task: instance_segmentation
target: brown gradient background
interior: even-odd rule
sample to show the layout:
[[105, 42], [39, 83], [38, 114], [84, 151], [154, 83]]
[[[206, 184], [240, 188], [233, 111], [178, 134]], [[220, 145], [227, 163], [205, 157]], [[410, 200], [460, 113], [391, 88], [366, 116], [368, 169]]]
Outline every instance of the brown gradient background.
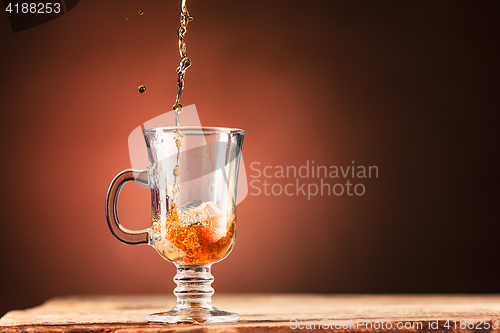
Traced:
[[[379, 179], [364, 180], [365, 196], [317, 196], [308, 201], [303, 196], [250, 196], [238, 206], [238, 240], [234, 251], [226, 260], [213, 267], [216, 292], [406, 293], [480, 293], [500, 292], [498, 133], [498, 43], [500, 3], [496, 1], [380, 1], [190, 0], [188, 6], [194, 18], [185, 37], [193, 65], [187, 72], [183, 105], [196, 104], [203, 125], [240, 127], [246, 130], [244, 154], [248, 175], [256, 175], [249, 166], [253, 161], [272, 166], [304, 165], [308, 159], [318, 165], [378, 165]], [[178, 0], [82, 0], [73, 10], [55, 20], [25, 31], [12, 34], [5, 11], [0, 14], [1, 141], [0, 262], [0, 315], [9, 310], [34, 306], [55, 295], [91, 293], [172, 293], [174, 265], [164, 261], [148, 246], [131, 247], [121, 244], [109, 233], [104, 214], [104, 199], [112, 177], [130, 165], [126, 138], [136, 126], [171, 109], [174, 99], [178, 55], [176, 33], [179, 17]], [[149, 226], [149, 191], [130, 185], [124, 188], [119, 209], [124, 224], [132, 229]], [[147, 85], [146, 94], [138, 94], [137, 86]]]

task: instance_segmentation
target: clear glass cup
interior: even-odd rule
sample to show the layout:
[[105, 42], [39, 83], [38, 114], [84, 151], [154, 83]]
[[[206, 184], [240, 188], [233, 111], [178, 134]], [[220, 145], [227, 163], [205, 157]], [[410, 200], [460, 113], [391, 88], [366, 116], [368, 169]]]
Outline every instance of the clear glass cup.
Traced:
[[[211, 296], [215, 293], [211, 285], [214, 280], [211, 270], [211, 265], [222, 260], [228, 256], [234, 245], [236, 233], [236, 201], [239, 165], [244, 135], [244, 131], [239, 129], [203, 127], [165, 127], [147, 129], [143, 131], [147, 146], [149, 163], [147, 169], [140, 171], [130, 169], [120, 172], [111, 183], [106, 200], [106, 217], [111, 231], [116, 238], [129, 245], [148, 244], [154, 247], [160, 256], [176, 265], [177, 273], [174, 278], [177, 286], [174, 290], [177, 300], [176, 306], [169, 311], [149, 315], [149, 321], [167, 323], [217, 323], [238, 321], [240, 315], [219, 310], [212, 305]], [[149, 187], [151, 191], [151, 202], [152, 220], [151, 227], [140, 231], [129, 230], [120, 224], [117, 214], [117, 202], [120, 191], [124, 184], [134, 180]], [[176, 183], [179, 193], [174, 201]], [[177, 146], [181, 147], [179, 157]]]

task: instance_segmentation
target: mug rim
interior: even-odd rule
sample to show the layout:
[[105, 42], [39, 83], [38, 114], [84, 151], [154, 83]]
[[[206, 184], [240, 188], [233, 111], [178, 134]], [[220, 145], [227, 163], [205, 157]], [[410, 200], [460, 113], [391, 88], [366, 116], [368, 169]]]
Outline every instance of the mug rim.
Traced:
[[175, 130], [179, 129], [183, 131], [199, 131], [203, 132], [207, 131], [212, 132], [228, 134], [245, 134], [245, 131], [243, 129], [235, 128], [218, 127], [206, 126], [178, 126], [180, 127], [172, 126], [167, 126], [163, 127], [153, 127], [145, 128], [143, 131], [144, 134], [147, 134], [159, 131], [166, 132], [172, 132]]

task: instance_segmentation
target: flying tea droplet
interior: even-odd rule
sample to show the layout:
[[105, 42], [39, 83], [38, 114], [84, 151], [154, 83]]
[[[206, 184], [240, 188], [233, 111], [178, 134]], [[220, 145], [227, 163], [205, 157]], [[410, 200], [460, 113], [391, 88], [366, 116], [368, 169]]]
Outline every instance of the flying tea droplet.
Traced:
[[142, 85], [138, 87], [138, 91], [142, 94], [143, 93], [146, 91], [146, 86]]
[[141, 10], [137, 13], [140, 15], [143, 15], [144, 13], [145, 12]]

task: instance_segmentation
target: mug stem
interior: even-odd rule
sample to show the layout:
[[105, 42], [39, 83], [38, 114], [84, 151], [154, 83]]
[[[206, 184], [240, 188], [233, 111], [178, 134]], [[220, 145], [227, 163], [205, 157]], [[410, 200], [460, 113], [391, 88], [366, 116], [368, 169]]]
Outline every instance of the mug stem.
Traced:
[[174, 278], [174, 282], [178, 285], [174, 290], [174, 294], [177, 298], [176, 308], [182, 308], [191, 307], [195, 308], [204, 307], [211, 307], [212, 305], [211, 297], [215, 291], [211, 285], [214, 281], [214, 277], [211, 273], [211, 264], [207, 265], [177, 265], [177, 273]]
[[173, 279], [178, 286], [174, 289], [174, 294], [177, 298], [176, 305], [170, 311], [159, 313], [149, 315], [149, 322], [172, 323], [188, 323], [192, 324], [203, 323], [220, 323], [235, 322], [239, 320], [239, 314], [222, 311], [213, 306], [211, 298], [215, 291], [211, 285], [214, 281], [214, 277], [211, 273], [211, 264], [207, 265], [177, 265], [177, 273]]

